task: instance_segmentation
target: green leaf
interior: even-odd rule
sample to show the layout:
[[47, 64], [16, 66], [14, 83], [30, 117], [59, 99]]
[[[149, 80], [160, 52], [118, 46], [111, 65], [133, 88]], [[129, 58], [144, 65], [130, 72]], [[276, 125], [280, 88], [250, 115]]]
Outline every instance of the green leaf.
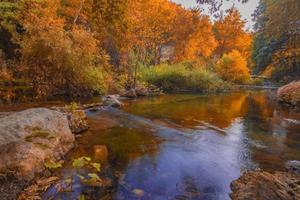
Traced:
[[80, 157], [82, 158], [74, 159], [72, 165], [74, 168], [82, 168], [88, 164], [88, 163], [85, 159], [84, 157]]
[[93, 168], [96, 169], [97, 172], [100, 172], [101, 164], [99, 163], [92, 163]]
[[91, 158], [89, 157], [83, 157], [86, 161], [90, 162], [91, 160]]
[[79, 200], [85, 200], [85, 196], [84, 195], [80, 195]]
[[100, 177], [96, 174], [94, 173], [89, 173], [88, 175], [92, 180], [101, 181]]
[[62, 167], [62, 161], [56, 162], [55, 162], [51, 160], [47, 161], [46, 161], [44, 165], [47, 169], [57, 169]]

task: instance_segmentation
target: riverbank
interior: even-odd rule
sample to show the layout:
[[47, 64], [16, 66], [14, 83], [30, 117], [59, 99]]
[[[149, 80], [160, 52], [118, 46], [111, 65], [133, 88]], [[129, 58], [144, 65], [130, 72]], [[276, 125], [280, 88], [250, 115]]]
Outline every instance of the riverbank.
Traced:
[[300, 175], [295, 173], [287, 172], [278, 172], [271, 173], [264, 171], [252, 171], [244, 174], [236, 181], [232, 182], [231, 187], [233, 191], [231, 195], [232, 200], [247, 200], [251, 199], [270, 200], [293, 200], [300, 199]]
[[79, 106], [75, 105], [71, 105], [63, 107], [39, 108], [33, 108], [17, 112], [6, 112], [0, 114], [0, 147], [1, 151], [0, 172], [1, 175], [0, 180], [0, 199], [16, 199], [22, 190], [34, 182], [38, 182], [45, 177], [49, 177], [49, 165], [55, 163], [63, 163], [65, 155], [76, 145], [75, 139], [77, 134], [84, 132], [89, 128], [86, 119], [85, 109], [95, 109], [103, 105], [100, 103], [95, 103]]

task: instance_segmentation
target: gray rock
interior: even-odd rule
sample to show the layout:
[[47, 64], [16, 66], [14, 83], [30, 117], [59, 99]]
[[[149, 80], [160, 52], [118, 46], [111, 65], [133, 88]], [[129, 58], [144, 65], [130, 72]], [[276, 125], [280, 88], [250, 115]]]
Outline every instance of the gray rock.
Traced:
[[104, 106], [117, 107], [117, 108], [122, 106], [122, 104], [119, 100], [120, 96], [118, 95], [107, 95], [103, 97], [102, 96], [102, 101]]
[[286, 163], [285, 165], [287, 169], [291, 172], [297, 173], [300, 174], [300, 161], [294, 160], [293, 160], [286, 162]]
[[35, 174], [42, 172], [45, 169], [44, 164], [48, 159], [54, 161], [59, 160], [73, 147], [75, 139], [69, 127], [68, 120], [66, 115], [57, 111], [41, 108], [36, 108], [14, 113], [1, 118], [0, 129], [0, 173], [3, 174], [14, 172], [14, 175], [22, 179], [30, 180], [34, 178]]
[[65, 114], [66, 115], [69, 122], [69, 126], [73, 134], [79, 134], [89, 129], [89, 126], [87, 120], [87, 116], [82, 106], [81, 105], [78, 109], [74, 110], [67, 109], [69, 108], [67, 107], [52, 107], [51, 109]]
[[130, 98], [136, 98], [137, 96], [136, 90], [134, 89], [129, 89], [131, 90], [127, 90], [122, 96]]

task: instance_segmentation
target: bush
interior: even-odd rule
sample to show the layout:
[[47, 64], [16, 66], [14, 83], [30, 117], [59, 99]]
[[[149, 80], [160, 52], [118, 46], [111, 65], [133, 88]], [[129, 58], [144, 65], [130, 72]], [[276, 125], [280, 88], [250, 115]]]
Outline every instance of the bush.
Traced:
[[154, 66], [146, 67], [142, 67], [139, 71], [140, 80], [156, 86], [166, 91], [176, 91], [185, 90], [203, 92], [207, 92], [221, 90], [225, 89], [228, 85], [221, 80], [216, 74], [201, 67], [191, 66], [191, 63], [184, 62], [186, 63], [172, 64], [174, 65], [164, 64]]
[[250, 78], [250, 75], [246, 60], [243, 57], [238, 51], [234, 50], [228, 54], [224, 54], [222, 58], [218, 61], [216, 68], [216, 69], [218, 73], [224, 80], [229, 81], [235, 83], [245, 83], [249, 82]]

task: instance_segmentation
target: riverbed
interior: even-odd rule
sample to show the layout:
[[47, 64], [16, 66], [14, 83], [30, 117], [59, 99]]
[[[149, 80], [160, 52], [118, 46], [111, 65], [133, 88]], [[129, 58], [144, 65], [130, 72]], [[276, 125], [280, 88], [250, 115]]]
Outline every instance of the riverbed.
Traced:
[[[79, 137], [77, 147], [69, 154], [64, 167], [57, 172], [62, 178], [68, 180], [72, 177], [72, 190], [60, 191], [51, 188], [44, 194], [43, 198], [66, 199], [76, 199], [80, 198], [91, 199], [122, 199], [130, 200], [139, 199], [152, 200], [181, 199], [225, 200], [230, 199], [230, 183], [240, 177], [243, 172], [259, 168], [267, 171], [284, 170], [286, 161], [293, 160], [300, 160], [300, 114], [289, 110], [276, 104], [272, 98], [272, 91], [245, 91], [232, 93], [204, 95], [192, 94], [163, 95], [159, 97], [125, 100], [122, 109], [108, 108], [87, 112], [90, 130]], [[86, 187], [75, 175], [84, 172], [73, 169], [71, 165], [72, 160], [83, 156], [91, 157], [93, 161], [102, 163], [101, 177], [105, 177], [113, 182], [108, 190], [103, 190], [96, 187]], [[99, 156], [96, 150], [98, 146], [107, 148], [108, 156]]]

